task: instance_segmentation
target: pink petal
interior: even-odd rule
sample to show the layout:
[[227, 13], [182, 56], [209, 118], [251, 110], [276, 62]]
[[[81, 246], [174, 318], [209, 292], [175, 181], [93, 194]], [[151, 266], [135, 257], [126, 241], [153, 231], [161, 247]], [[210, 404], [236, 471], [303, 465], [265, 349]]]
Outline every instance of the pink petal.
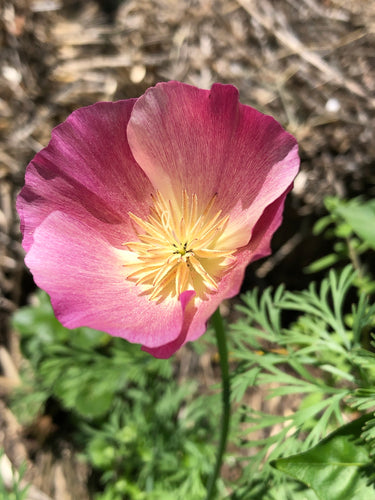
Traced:
[[[238, 91], [234, 86], [214, 84], [210, 92], [177, 82], [167, 82], [150, 89], [136, 101], [128, 126], [128, 138], [132, 153], [155, 187], [165, 195], [179, 200], [182, 188], [197, 194], [202, 206], [206, 205], [214, 193], [218, 193], [217, 202], [223, 213], [231, 213], [235, 226], [237, 246], [245, 245], [250, 239], [251, 231], [266, 207], [284, 193], [291, 184], [298, 170], [299, 162], [296, 141], [274, 119], [238, 102]], [[244, 225], [249, 229], [244, 232]]]
[[[232, 297], [239, 292], [247, 263], [270, 253], [270, 239], [281, 222], [284, 200], [297, 172], [299, 163], [295, 139], [270, 117], [238, 102], [238, 92], [234, 87], [217, 84], [208, 92], [175, 81], [158, 85], [136, 101], [132, 100], [98, 104], [78, 110], [53, 131], [51, 142], [28, 166], [25, 185], [17, 201], [24, 239], [23, 244], [28, 253], [26, 260], [38, 285], [49, 293], [58, 319], [67, 327], [89, 326], [143, 345], [143, 349], [157, 357], [168, 358], [186, 342], [197, 338], [204, 333], [208, 319], [223, 299]], [[128, 211], [146, 220], [149, 213], [152, 194], [157, 189], [173, 203], [179, 202], [184, 188], [190, 194], [197, 194], [201, 210], [205, 207], [214, 194], [223, 216], [229, 214], [228, 248], [236, 248], [237, 265], [223, 275], [216, 293], [208, 294], [208, 300], [198, 299], [192, 290], [184, 291], [178, 299], [170, 297], [158, 302], [141, 293], [141, 287], [126, 279], [125, 262], [132, 257], [122, 244], [137, 239]]]
[[162, 359], [166, 359], [172, 356], [187, 340], [187, 336], [193, 319], [196, 312], [196, 308], [193, 301], [190, 299], [195, 296], [195, 291], [189, 290], [182, 293], [179, 299], [181, 303], [184, 315], [184, 318], [180, 334], [176, 339], [162, 346], [154, 348], [150, 348], [145, 346], [142, 347], [142, 350], [148, 352], [157, 358]]
[[73, 112], [66, 121], [53, 130], [51, 140], [47, 147], [37, 154], [27, 168], [26, 183], [17, 200], [17, 207], [21, 220], [21, 229], [24, 237], [23, 244], [27, 251], [32, 244], [34, 231], [50, 213], [60, 210], [82, 220], [105, 235], [107, 239], [117, 246], [135, 236], [127, 214], [129, 210], [141, 216], [146, 215], [151, 201], [149, 194], [154, 191], [145, 174], [137, 165], [130, 151], [126, 135], [126, 128], [135, 100], [127, 100], [114, 103], [99, 103]]
[[37, 285], [49, 293], [56, 316], [63, 325], [69, 328], [85, 326], [105, 331], [113, 335], [125, 338], [131, 342], [139, 343], [153, 349], [172, 342], [180, 336], [184, 320], [183, 312], [192, 296], [193, 292], [185, 292], [186, 296], [180, 301], [169, 299], [159, 303], [139, 294], [139, 287], [126, 280], [123, 264], [127, 252], [113, 247], [97, 232], [83, 222], [77, 220], [62, 212], [54, 212], [47, 217], [34, 233], [34, 242], [26, 258], [26, 262], [34, 276]]

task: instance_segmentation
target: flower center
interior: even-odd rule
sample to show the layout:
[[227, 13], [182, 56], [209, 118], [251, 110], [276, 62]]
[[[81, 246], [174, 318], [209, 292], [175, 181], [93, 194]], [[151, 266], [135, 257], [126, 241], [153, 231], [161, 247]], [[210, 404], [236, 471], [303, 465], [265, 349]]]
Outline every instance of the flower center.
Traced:
[[204, 299], [208, 294], [217, 290], [219, 282], [225, 271], [231, 267], [236, 259], [231, 255], [237, 250], [224, 248], [222, 242], [225, 231], [228, 224], [229, 216], [221, 217], [221, 210], [215, 212], [214, 207], [217, 195], [213, 196], [205, 208], [200, 213], [197, 195], [189, 196], [185, 189], [181, 196], [181, 205], [176, 207], [159, 192], [152, 196], [153, 202], [148, 219], [144, 220], [129, 212], [129, 215], [136, 225], [138, 241], [128, 242], [124, 244], [136, 257], [135, 261], [124, 265], [129, 269], [128, 280], [133, 281], [138, 285], [144, 285], [144, 293], [149, 294], [149, 298], [159, 300], [171, 296], [178, 296], [186, 290], [194, 290], [199, 298]]

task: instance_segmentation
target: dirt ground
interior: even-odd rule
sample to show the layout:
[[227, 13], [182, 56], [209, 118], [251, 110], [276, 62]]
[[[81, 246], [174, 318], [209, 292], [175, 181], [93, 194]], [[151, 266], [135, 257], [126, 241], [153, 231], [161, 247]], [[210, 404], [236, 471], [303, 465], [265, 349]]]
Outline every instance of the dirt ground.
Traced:
[[[307, 244], [312, 223], [323, 211], [323, 198], [330, 194], [375, 196], [375, 3], [371, 0], [31, 0], [0, 0], [0, 346], [0, 449], [3, 445], [13, 463], [29, 456], [20, 437], [22, 430], [7, 407], [7, 397], [17, 383], [20, 358], [17, 338], [9, 325], [9, 318], [13, 311], [26, 302], [33, 289], [32, 281], [24, 266], [18, 219], [14, 208], [15, 198], [22, 184], [26, 165], [37, 151], [48, 143], [51, 129], [76, 108], [102, 100], [114, 100], [140, 96], [149, 86], [165, 80], [179, 80], [208, 89], [214, 82], [231, 83], [239, 88], [241, 101], [277, 118], [299, 140], [302, 168], [288, 202], [283, 229], [275, 238], [276, 253], [270, 260], [253, 268], [247, 277], [246, 287], [263, 280], [268, 284], [283, 280], [290, 286], [297, 286], [294, 270], [320, 255], [320, 243], [314, 240]], [[53, 466], [55, 486], [35, 482], [34, 499], [44, 499], [42, 491], [55, 491], [54, 498], [86, 498], [84, 488], [85, 472], [72, 467], [71, 451], [66, 449], [66, 459], [52, 465], [52, 458], [37, 454], [35, 462], [41, 471]]]

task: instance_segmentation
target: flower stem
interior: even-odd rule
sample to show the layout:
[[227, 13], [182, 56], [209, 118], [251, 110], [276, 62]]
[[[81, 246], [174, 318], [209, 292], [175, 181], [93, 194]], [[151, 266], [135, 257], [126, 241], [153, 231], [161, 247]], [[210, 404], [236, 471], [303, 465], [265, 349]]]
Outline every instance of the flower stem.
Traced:
[[220, 440], [218, 445], [215, 468], [212, 475], [209, 480], [207, 487], [207, 493], [206, 500], [211, 500], [215, 498], [217, 480], [220, 473], [223, 457], [226, 447], [229, 428], [230, 416], [230, 385], [229, 372], [228, 353], [225, 330], [223, 320], [221, 316], [219, 308], [218, 308], [213, 315], [211, 319], [212, 324], [215, 330], [220, 361], [222, 385], [222, 414]]

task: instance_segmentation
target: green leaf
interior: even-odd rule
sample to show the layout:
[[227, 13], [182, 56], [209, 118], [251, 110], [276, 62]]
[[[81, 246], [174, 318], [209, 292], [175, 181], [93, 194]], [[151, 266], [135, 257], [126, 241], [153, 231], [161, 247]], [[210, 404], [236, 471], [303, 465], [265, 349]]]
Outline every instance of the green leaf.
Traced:
[[334, 220], [332, 216], [328, 215], [321, 218], [314, 224], [313, 229], [313, 234], [317, 236], [325, 231], [330, 224], [332, 224], [333, 220]]
[[316, 446], [305, 452], [285, 458], [274, 460], [270, 465], [302, 482], [314, 490], [320, 500], [342, 500], [346, 499], [365, 500], [375, 498], [375, 486], [373, 480], [373, 476], [375, 472], [375, 466], [370, 457], [370, 450], [368, 444], [361, 442], [360, 437], [365, 423], [374, 416], [369, 414], [343, 426], [323, 440]]
[[305, 272], [310, 273], [315, 273], [320, 271], [331, 267], [335, 264], [340, 260], [340, 256], [335, 253], [332, 253], [318, 259], [309, 265], [304, 269]]
[[352, 228], [354, 232], [374, 249], [375, 249], [375, 205], [374, 200], [359, 204], [357, 199], [346, 204], [342, 204], [336, 209], [336, 213], [345, 219], [345, 220]]

